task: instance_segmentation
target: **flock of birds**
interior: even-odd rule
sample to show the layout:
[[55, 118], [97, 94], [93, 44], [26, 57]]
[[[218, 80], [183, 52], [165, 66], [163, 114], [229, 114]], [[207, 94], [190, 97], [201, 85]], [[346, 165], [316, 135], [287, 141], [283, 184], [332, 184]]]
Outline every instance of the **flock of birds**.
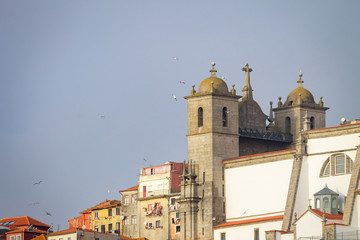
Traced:
[[[29, 203], [28, 206], [35, 206], [40, 204], [40, 202], [31, 202], [33, 203]], [[44, 182], [40, 180], [40, 181], [33, 183], [34, 186], [39, 185]], [[44, 211], [47, 216], [52, 216], [52, 214], [48, 211], [44, 210], [46, 211]]]

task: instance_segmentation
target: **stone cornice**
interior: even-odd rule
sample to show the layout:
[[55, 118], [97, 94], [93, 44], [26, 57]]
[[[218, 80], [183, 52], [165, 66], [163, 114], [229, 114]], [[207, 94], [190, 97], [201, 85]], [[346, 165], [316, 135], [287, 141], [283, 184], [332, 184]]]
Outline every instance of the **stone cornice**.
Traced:
[[356, 133], [360, 133], [360, 123], [353, 123], [355, 124], [351, 124], [336, 126], [332, 127], [322, 128], [310, 130], [307, 131], [302, 133], [306, 138], [307, 139], [312, 139], [321, 138], [332, 137], [336, 136], [352, 134]]
[[239, 99], [243, 96], [235, 95], [228, 94], [230, 95], [225, 95], [213, 93], [196, 93], [195, 95], [191, 96], [184, 96], [184, 99], [197, 98], [205, 97], [209, 96], [207, 97], [228, 98], [232, 98]]
[[225, 169], [233, 168], [238, 167], [247, 166], [265, 163], [274, 162], [283, 160], [294, 159], [294, 155], [296, 154], [296, 150], [294, 149], [286, 149], [288, 150], [283, 150], [279, 151], [262, 153], [258, 154], [243, 156], [242, 156], [235, 158], [227, 159], [223, 160], [223, 162]]

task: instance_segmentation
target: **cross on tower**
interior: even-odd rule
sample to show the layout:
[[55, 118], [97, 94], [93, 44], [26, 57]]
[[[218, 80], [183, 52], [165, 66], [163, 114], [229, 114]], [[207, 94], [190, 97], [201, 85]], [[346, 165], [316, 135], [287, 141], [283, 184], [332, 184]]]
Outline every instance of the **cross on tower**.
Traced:
[[248, 63], [246, 63], [245, 67], [242, 68], [242, 71], [245, 71], [245, 85], [243, 89], [243, 99], [252, 98], [252, 90], [253, 92], [250, 82], [250, 72], [252, 72], [252, 69], [250, 68]]

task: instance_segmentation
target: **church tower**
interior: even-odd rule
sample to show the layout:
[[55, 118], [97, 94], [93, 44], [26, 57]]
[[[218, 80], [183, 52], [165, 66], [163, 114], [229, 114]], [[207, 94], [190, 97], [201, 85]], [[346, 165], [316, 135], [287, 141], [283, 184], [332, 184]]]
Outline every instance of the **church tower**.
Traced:
[[230, 92], [226, 83], [221, 79], [216, 76], [215, 62], [212, 62], [212, 67], [210, 77], [202, 81], [197, 93], [194, 84], [189, 97], [184, 97], [187, 101], [188, 113], [188, 150], [189, 168], [187, 178], [183, 173], [182, 194], [179, 200], [181, 204], [181, 230], [182, 234], [181, 239], [213, 239], [213, 234], [212, 227], [224, 222], [225, 218], [224, 175], [223, 177], [222, 159], [238, 156], [239, 150], [239, 129], [238, 100], [241, 96], [237, 96], [233, 84]]
[[314, 100], [314, 98], [310, 91], [309, 91], [302, 86], [304, 82], [302, 79], [303, 74], [300, 72], [299, 74], [298, 87], [290, 92], [284, 104], [281, 101], [281, 97], [279, 97], [278, 107], [272, 110], [275, 112], [275, 125], [281, 132], [285, 133], [289, 133], [293, 135], [294, 143], [298, 138], [298, 136], [301, 131], [306, 130], [304, 126], [306, 126], [303, 121], [309, 121], [309, 129], [321, 128], [325, 127], [325, 120], [327, 107], [325, 107], [321, 96], [319, 101], [317, 104]]

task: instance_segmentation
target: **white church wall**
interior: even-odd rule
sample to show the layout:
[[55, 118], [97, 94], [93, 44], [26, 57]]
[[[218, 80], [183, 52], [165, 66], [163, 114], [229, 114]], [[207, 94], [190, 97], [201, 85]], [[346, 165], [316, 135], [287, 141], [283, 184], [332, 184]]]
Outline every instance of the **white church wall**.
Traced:
[[346, 135], [338, 136], [323, 138], [308, 139], [307, 149], [307, 153], [309, 154], [325, 152], [342, 151], [340, 150], [352, 148], [355, 146], [359, 144], [359, 134], [350, 134]]
[[281, 238], [278, 239], [285, 240], [294, 240], [294, 234], [292, 233], [283, 233], [285, 234], [280, 234]]
[[274, 222], [267, 222], [256, 224], [246, 225], [242, 225], [217, 229], [214, 230], [214, 240], [221, 240], [221, 233], [225, 232], [226, 234], [226, 239], [254, 239], [254, 235], [255, 229], [259, 229], [259, 240], [266, 240], [266, 236], [265, 231], [277, 229], [281, 229], [282, 221], [278, 221]]
[[234, 168], [229, 169], [225, 169], [225, 185], [226, 207], [226, 212], [227, 222], [231, 221], [235, 221], [248, 216], [270, 214], [280, 214], [284, 211], [286, 202], [287, 194], [289, 186], [293, 159], [273, 162]]
[[307, 212], [297, 221], [296, 226], [296, 236], [298, 240], [300, 237], [304, 237], [321, 236], [322, 234], [322, 219], [310, 212]]

